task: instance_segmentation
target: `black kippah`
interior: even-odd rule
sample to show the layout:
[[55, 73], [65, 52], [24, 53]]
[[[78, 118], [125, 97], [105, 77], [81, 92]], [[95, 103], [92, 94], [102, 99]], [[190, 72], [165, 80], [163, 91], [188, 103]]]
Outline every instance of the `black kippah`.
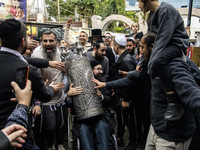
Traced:
[[0, 38], [5, 39], [11, 38], [18, 34], [21, 30], [21, 22], [15, 19], [8, 19], [4, 21], [0, 24]]
[[100, 62], [96, 60], [92, 60], [91, 62], [90, 60], [91, 67], [93, 68], [98, 65], [100, 64]]

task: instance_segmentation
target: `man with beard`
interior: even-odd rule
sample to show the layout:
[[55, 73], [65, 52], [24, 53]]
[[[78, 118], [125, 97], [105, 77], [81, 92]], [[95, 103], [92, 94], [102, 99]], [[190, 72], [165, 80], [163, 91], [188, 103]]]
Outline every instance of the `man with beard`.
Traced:
[[[149, 150], [164, 149], [175, 149], [188, 150], [191, 139], [195, 131], [195, 121], [194, 116], [199, 121], [200, 116], [199, 109], [200, 105], [199, 101], [200, 93], [199, 87], [200, 83], [200, 72], [197, 66], [188, 58], [182, 57], [173, 59], [169, 66], [170, 71], [175, 88], [179, 97], [179, 101], [183, 106], [185, 110], [185, 114], [181, 116], [180, 120], [170, 121], [164, 121], [164, 113], [166, 112], [168, 104], [167, 99], [167, 95], [164, 90], [162, 83], [157, 76], [151, 76], [151, 97], [150, 108], [151, 124], [149, 132], [145, 149]], [[130, 72], [127, 77], [122, 80], [115, 81], [111, 83], [101, 83], [94, 81], [99, 85], [95, 88], [107, 87], [105, 88], [121, 88], [132, 85], [136, 84], [137, 78], [146, 74], [147, 76], [147, 68], [149, 59], [153, 50], [154, 42], [156, 34], [152, 32], [148, 32], [148, 33], [144, 35], [141, 41], [141, 45], [142, 51], [145, 57], [145, 64], [141, 72]]]
[[[126, 48], [129, 52], [131, 55], [131, 57], [132, 55], [134, 59], [134, 55], [136, 52], [135, 53], [136, 44], [133, 38], [132, 37], [128, 37], [127, 39]], [[134, 60], [136, 60], [135, 58]]]
[[105, 37], [103, 37], [104, 42], [105, 42], [108, 47], [113, 48], [111, 44], [113, 39], [111, 34], [108, 32], [106, 34], [105, 32]]
[[[49, 61], [48, 59], [44, 59], [36, 58], [27, 57], [23, 55], [24, 59], [30, 64], [38, 68], [46, 68], [50, 66], [50, 67], [60, 69], [64, 67], [64, 64], [62, 62], [58, 61]], [[41, 49], [41, 48], [39, 45], [37, 48], [35, 47], [37, 43], [34, 41], [36, 40], [28, 39], [27, 43], [27, 47], [25, 48], [32, 50], [30, 49], [35, 49], [36, 51]], [[31, 51], [31, 55], [33, 52], [34, 51]]]
[[[63, 135], [64, 131], [63, 129], [64, 125], [65, 112], [64, 93], [62, 89], [59, 90], [59, 91], [55, 93], [53, 98], [49, 102], [41, 104], [43, 109], [43, 122], [45, 133], [46, 138], [48, 145], [48, 149], [52, 149], [54, 147], [53, 142], [54, 144], [54, 137], [56, 134], [56, 138], [58, 146], [58, 150], [64, 150], [64, 149], [63, 145], [64, 141]], [[34, 58], [44, 58], [53, 61], [61, 61], [60, 55], [61, 55], [59, 50], [56, 45], [57, 41], [57, 35], [53, 32], [49, 30], [47, 30], [43, 32], [42, 37], [42, 49], [39, 50], [33, 53], [32, 56]], [[62, 81], [64, 76], [62, 72], [61, 71], [54, 68], [48, 67], [49, 68], [44, 68], [40, 69], [44, 81], [49, 80], [50, 82], [54, 81], [53, 82], [62, 86], [63, 85]]]
[[103, 72], [103, 78], [106, 82], [106, 80], [108, 76], [109, 66], [109, 61], [107, 57], [105, 57], [106, 53], [107, 46], [106, 45], [100, 38], [99, 40], [98, 40], [95, 42], [93, 51], [91, 51], [87, 52], [87, 56], [89, 59], [89, 61], [97, 60], [98, 61], [101, 63]]
[[[36, 68], [28, 64], [27, 63], [24, 59], [21, 54], [25, 53], [28, 38], [27, 33], [26, 34], [27, 29], [25, 25], [19, 21], [14, 19], [7, 19], [0, 24], [0, 33], [1, 43], [2, 47], [0, 51], [0, 68], [1, 72], [0, 77], [1, 77], [0, 84], [0, 120], [0, 129], [1, 129], [6, 125], [8, 116], [10, 115], [15, 108], [17, 104], [16, 102], [11, 102], [10, 99], [13, 95], [12, 90], [11, 84], [10, 86], [11, 81], [15, 81], [15, 77], [17, 68], [25, 67], [29, 66], [29, 74], [28, 78], [32, 81], [32, 84], [33, 98], [39, 99], [44, 102], [46, 102], [50, 101], [53, 96], [55, 91], [59, 89], [58, 85], [54, 85], [50, 84], [49, 86], [45, 86], [41, 76], [38, 72]], [[34, 143], [33, 140], [34, 141], [33, 137], [30, 131], [31, 127], [31, 121], [32, 117], [30, 114], [29, 119], [29, 124], [28, 137], [26, 138], [26, 142], [23, 146], [24, 149], [37, 149], [37, 147]]]
[[[94, 132], [96, 136], [97, 149], [100, 150], [109, 150], [110, 148], [110, 132], [108, 126], [105, 121], [104, 116], [105, 115], [99, 115], [94, 117], [93, 117], [79, 121], [76, 121], [74, 126], [79, 127], [76, 129], [80, 132], [78, 132], [80, 135], [81, 146], [83, 150], [92, 150], [94, 149], [93, 136]], [[93, 73], [95, 78], [101, 80], [99, 81], [103, 81], [102, 78], [102, 73], [103, 75], [101, 63], [96, 60], [91, 60], [93, 61], [90, 61]], [[100, 90], [97, 90], [97, 95], [100, 97], [104, 108], [107, 107], [110, 99], [111, 93], [107, 90], [105, 88]], [[71, 85], [67, 94], [67, 98], [68, 100], [74, 96], [79, 95], [83, 92], [83, 88], [80, 86], [75, 88]]]
[[[85, 31], [81, 31], [79, 35], [79, 41], [81, 45], [84, 49], [85, 52], [89, 51], [87, 50], [91, 48], [91, 44], [87, 42], [88, 40], [88, 35]], [[67, 43], [68, 47], [73, 44], [75, 44], [74, 42], [69, 39], [69, 30], [72, 23], [72, 17], [69, 17], [71, 18], [67, 20], [67, 26], [65, 30], [64, 37], [65, 42]]]

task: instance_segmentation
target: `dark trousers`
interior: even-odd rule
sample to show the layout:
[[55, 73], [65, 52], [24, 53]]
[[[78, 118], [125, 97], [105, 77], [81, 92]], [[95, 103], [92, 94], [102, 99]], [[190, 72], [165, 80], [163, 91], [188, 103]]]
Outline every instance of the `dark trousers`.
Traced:
[[81, 143], [83, 150], [92, 150], [94, 149], [93, 136], [93, 131], [95, 132], [96, 136], [97, 146], [98, 150], [109, 150], [110, 148], [110, 136], [109, 129], [107, 125], [104, 121], [100, 120], [98, 120], [94, 123], [80, 123], [80, 137]]
[[144, 140], [145, 144], [146, 142], [147, 136], [149, 131], [150, 123], [150, 109], [148, 107], [144, 107], [143, 105], [138, 103], [138, 104], [136, 103], [135, 109], [136, 119], [137, 125], [137, 129], [138, 141], [143, 140]]
[[65, 123], [64, 119], [66, 115], [65, 112], [66, 107], [62, 105], [55, 105], [53, 106], [43, 106], [43, 126], [45, 134], [45, 137], [47, 141], [49, 147], [53, 145], [54, 141], [54, 137], [56, 134], [56, 138], [57, 144], [63, 144], [64, 142], [64, 128], [63, 128]]
[[34, 121], [34, 127], [32, 127], [33, 132], [36, 145], [42, 150], [44, 149], [44, 144], [43, 146], [44, 140], [43, 142], [42, 134], [40, 130], [41, 122], [41, 115], [40, 115], [36, 117]]
[[[150, 73], [151, 75], [160, 77], [160, 79], [163, 85], [164, 89], [165, 92], [174, 91], [175, 91], [174, 84], [172, 83], [171, 74], [169, 70], [168, 65], [174, 58], [181, 57], [182, 55], [182, 53], [179, 47], [172, 45], [170, 45], [163, 50], [158, 53], [153, 59], [152, 63], [152, 67], [150, 71]], [[160, 44], [162, 44], [161, 42]]]
[[137, 138], [136, 135], [136, 124], [135, 120], [136, 120], [134, 113], [134, 111], [133, 107], [122, 109], [122, 107], [121, 106], [117, 106], [116, 112], [117, 114], [117, 124], [118, 126], [117, 137], [122, 138], [124, 134], [125, 128], [125, 124], [128, 128], [129, 132], [129, 141], [131, 142], [135, 142], [136, 138]]

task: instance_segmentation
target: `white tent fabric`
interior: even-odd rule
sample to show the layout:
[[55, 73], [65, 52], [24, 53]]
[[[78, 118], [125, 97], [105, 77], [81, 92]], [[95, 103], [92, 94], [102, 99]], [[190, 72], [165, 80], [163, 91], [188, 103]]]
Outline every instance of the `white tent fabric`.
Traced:
[[46, 7], [45, 0], [28, 0], [27, 2], [28, 10], [28, 14], [31, 15], [37, 15], [39, 13], [43, 14], [45, 18], [46, 16], [47, 18], [47, 11]]

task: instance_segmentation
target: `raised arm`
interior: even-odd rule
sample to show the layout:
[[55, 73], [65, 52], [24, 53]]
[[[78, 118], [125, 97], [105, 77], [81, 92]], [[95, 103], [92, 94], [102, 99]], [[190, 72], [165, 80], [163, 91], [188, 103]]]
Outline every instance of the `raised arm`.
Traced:
[[13, 98], [10, 100], [14, 101], [18, 101], [18, 104], [16, 108], [9, 117], [8, 120], [8, 122], [5, 127], [0, 134], [1, 140], [0, 145], [0, 149], [10, 149], [10, 144], [12, 147], [16, 147], [21, 148], [23, 143], [25, 143], [25, 140], [22, 138], [24, 138], [28, 135], [24, 134], [27, 132], [28, 118], [28, 114], [30, 109], [31, 110], [29, 106], [31, 101], [32, 92], [31, 87], [31, 81], [28, 80], [27, 84], [25, 88], [26, 89], [21, 90], [17, 84], [18, 83], [12, 82], [11, 83], [11, 84], [15, 91], [15, 94], [16, 98]]
[[71, 40], [70, 41], [69, 34], [69, 30], [72, 23], [72, 17], [71, 15], [70, 19], [67, 20], [67, 23], [64, 35], [64, 40], [66, 43], [66, 44], [70, 46], [70, 45], [75, 44], [75, 42]]

